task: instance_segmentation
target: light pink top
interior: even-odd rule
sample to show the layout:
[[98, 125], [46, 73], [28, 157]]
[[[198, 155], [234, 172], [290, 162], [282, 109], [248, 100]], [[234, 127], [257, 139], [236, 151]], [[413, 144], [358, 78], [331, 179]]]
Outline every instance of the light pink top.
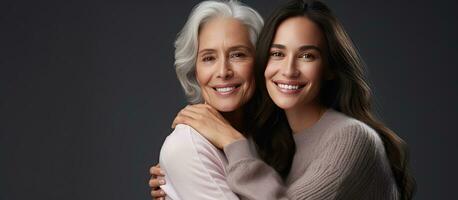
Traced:
[[226, 181], [226, 167], [228, 162], [223, 152], [218, 149], [191, 127], [187, 125], [180, 124], [176, 126], [175, 130], [167, 137], [161, 149], [160, 156], [160, 166], [165, 172], [165, 176], [166, 184], [161, 187], [167, 195], [166, 199], [178, 200], [189, 199], [210, 200], [228, 200], [239, 199], [230, 189]]

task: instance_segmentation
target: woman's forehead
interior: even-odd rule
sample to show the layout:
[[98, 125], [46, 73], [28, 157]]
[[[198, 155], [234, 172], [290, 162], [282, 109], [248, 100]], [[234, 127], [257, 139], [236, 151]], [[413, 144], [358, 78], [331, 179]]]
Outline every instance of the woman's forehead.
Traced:
[[280, 24], [277, 29], [273, 42], [275, 44], [281, 44], [287, 46], [299, 46], [310, 45], [317, 46], [323, 48], [325, 43], [324, 36], [322, 31], [318, 25], [317, 25], [311, 20], [306, 17], [298, 16], [300, 17], [294, 17], [287, 19]]
[[222, 46], [251, 46], [251, 43], [248, 30], [244, 24], [238, 20], [233, 18], [222, 18], [221, 17], [210, 20], [203, 25], [199, 33], [199, 49], [204, 48], [214, 48]]

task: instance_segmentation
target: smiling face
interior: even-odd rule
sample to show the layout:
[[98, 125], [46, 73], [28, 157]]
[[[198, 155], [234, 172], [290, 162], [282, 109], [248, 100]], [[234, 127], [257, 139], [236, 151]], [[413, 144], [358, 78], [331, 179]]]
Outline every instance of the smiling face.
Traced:
[[237, 20], [230, 18], [216, 18], [208, 21], [201, 28], [199, 33], [198, 50], [196, 65], [196, 77], [202, 91], [203, 97], [206, 103], [223, 112], [231, 112], [240, 108], [252, 97], [254, 90], [254, 79], [253, 75], [254, 53], [254, 48], [250, 40], [249, 33], [247, 27]]
[[317, 25], [306, 17], [299, 16], [290, 18], [282, 22], [279, 26], [276, 32], [270, 51], [270, 57], [265, 71], [266, 85], [269, 94], [276, 105], [285, 110], [295, 109], [301, 109], [311, 104], [315, 104], [319, 93], [321, 80], [325, 65], [325, 52], [326, 43], [322, 32]]

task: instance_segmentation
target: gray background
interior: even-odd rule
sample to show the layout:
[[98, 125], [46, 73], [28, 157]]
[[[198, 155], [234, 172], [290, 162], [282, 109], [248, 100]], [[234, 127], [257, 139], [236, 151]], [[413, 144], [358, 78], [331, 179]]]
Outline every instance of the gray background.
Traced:
[[[184, 96], [173, 71], [173, 42], [196, 1], [150, 1], [139, 2], [98, 3], [94, 2], [32, 1], [1, 2], [0, 7], [0, 200], [44, 199], [149, 199], [148, 180], [148, 167], [157, 162], [161, 144], [170, 131], [170, 125], [175, 114], [185, 103]], [[418, 182], [418, 191], [415, 199], [450, 199], [456, 195], [457, 165], [457, 91], [458, 23], [457, 4], [454, 0], [402, 2], [388, 0], [382, 1], [333, 0], [327, 2], [341, 20], [357, 45], [369, 68], [369, 76], [375, 96], [377, 110], [382, 120], [410, 144], [413, 172]], [[247, 4], [257, 9], [264, 17], [281, 1], [246, 1]]]

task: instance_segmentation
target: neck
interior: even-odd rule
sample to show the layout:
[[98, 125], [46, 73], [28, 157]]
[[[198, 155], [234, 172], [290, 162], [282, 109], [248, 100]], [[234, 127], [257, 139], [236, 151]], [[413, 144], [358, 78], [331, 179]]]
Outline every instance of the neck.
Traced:
[[222, 115], [231, 125], [233, 127], [240, 132], [244, 131], [243, 130], [244, 125], [243, 122], [243, 108], [241, 108], [234, 111], [228, 112], [221, 112]]
[[313, 126], [321, 117], [324, 112], [326, 111], [326, 107], [316, 102], [314, 102], [309, 104], [292, 108], [290, 109], [285, 110], [285, 113], [289, 124], [294, 134], [298, 133], [309, 127]]

